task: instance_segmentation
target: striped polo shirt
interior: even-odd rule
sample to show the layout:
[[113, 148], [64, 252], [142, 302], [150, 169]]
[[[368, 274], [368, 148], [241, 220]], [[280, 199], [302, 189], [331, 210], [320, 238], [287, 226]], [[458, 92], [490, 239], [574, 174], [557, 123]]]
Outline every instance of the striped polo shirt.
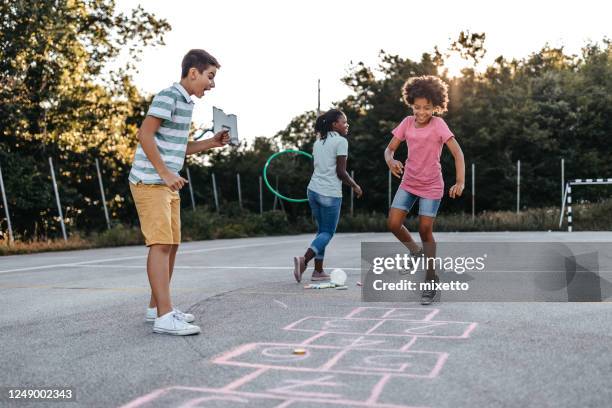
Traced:
[[[178, 83], [174, 83], [172, 87], [167, 88], [156, 94], [146, 115], [162, 119], [162, 123], [154, 136], [155, 141], [162, 159], [168, 169], [178, 175], [184, 164], [194, 103], [184, 87]], [[129, 177], [130, 182], [136, 184], [140, 182], [144, 184], [165, 184], [143, 150], [141, 144], [138, 143]]]

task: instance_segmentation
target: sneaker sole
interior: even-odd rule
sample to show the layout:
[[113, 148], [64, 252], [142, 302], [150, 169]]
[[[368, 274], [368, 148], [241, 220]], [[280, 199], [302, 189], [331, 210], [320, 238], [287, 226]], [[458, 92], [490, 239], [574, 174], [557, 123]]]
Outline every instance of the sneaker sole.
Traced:
[[311, 277], [310, 281], [329, 281], [330, 279], [330, 277]]
[[294, 257], [294, 277], [299, 284], [301, 281], [301, 275], [299, 270], [300, 268], [300, 264], [299, 259], [298, 257]]
[[[147, 323], [154, 323], [156, 318], [152, 318], [146, 317], [144, 321]], [[191, 319], [188, 320], [186, 318], [184, 321], [187, 323], [193, 323], [195, 320], [195, 318]]]
[[153, 328], [153, 333], [164, 334], [182, 336], [189, 335], [193, 335], [201, 333], [201, 329], [200, 328], [181, 330], [169, 330], [158, 328]]

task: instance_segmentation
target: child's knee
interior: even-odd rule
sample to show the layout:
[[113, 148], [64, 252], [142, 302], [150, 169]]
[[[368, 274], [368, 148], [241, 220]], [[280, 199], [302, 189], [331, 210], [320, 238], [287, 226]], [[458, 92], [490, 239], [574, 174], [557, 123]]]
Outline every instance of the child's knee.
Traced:
[[161, 254], [169, 255], [172, 250], [176, 248], [177, 250], [178, 248], [179, 247], [171, 244], [155, 244], [150, 246], [150, 250], [151, 252], [155, 252]]
[[328, 242], [329, 241], [330, 241], [333, 235], [333, 233], [325, 231], [320, 233], [320, 237], [324, 240]]
[[401, 229], [402, 225], [402, 223], [397, 220], [391, 219], [393, 218], [388, 218], [387, 221], [387, 227], [391, 233], [399, 233]]

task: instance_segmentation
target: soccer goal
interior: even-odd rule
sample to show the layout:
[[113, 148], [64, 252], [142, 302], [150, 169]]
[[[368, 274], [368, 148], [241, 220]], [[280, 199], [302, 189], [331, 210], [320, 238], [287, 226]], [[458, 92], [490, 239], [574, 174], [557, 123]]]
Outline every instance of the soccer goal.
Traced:
[[565, 186], [564, 193], [563, 205], [561, 211], [560, 217], [559, 228], [561, 228], [563, 221], [565, 206], [567, 206], [567, 213], [565, 214], [567, 217], [567, 224], [568, 232], [572, 232], [573, 219], [572, 214], [572, 186], [595, 185], [612, 185], [612, 178], [599, 178], [597, 179], [575, 179], [567, 182]]

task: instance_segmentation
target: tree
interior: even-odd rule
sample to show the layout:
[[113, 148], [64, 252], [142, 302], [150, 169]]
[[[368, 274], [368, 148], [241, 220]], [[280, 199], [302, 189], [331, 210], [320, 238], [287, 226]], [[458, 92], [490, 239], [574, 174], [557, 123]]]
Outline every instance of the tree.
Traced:
[[[133, 61], [113, 72], [103, 73], [106, 65], [126, 49], [132, 60], [137, 59], [144, 46], [163, 43], [163, 34], [171, 28], [165, 20], [157, 18], [139, 7], [127, 15], [115, 12], [115, 1], [93, 0], [62, 0], [47, 2], [21, 0], [0, 3], [0, 140], [4, 154], [35, 159], [25, 161], [5, 158], [5, 179], [17, 174], [23, 175], [18, 185], [31, 185], [33, 190], [40, 189], [40, 178], [49, 174], [47, 156], [54, 156], [67, 218], [72, 220], [71, 225], [93, 228], [89, 211], [100, 211], [93, 159], [101, 158], [107, 180], [120, 195], [126, 196], [127, 185], [125, 181], [127, 165], [135, 143], [134, 136], [147, 102], [132, 85]], [[15, 211], [30, 210], [16, 219], [16, 230], [32, 231], [26, 224], [48, 225], [42, 220], [53, 204], [34, 194], [28, 196], [9, 190], [10, 208]], [[124, 213], [123, 200], [110, 195], [109, 205], [114, 213]], [[48, 228], [40, 227], [38, 231], [49, 232]]]

